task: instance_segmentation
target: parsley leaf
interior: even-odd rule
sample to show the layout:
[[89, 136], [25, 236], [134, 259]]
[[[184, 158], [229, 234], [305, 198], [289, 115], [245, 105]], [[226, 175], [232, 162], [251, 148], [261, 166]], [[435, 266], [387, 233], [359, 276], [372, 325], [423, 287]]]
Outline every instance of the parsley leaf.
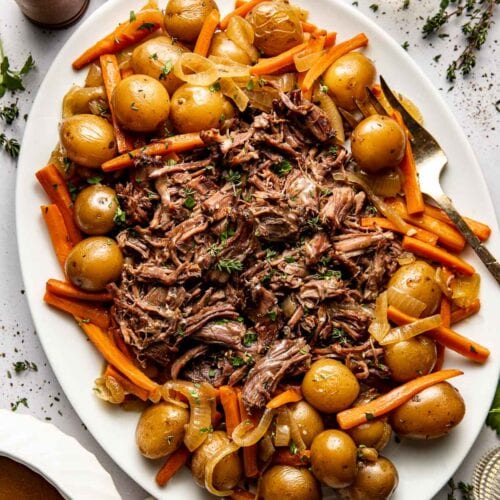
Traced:
[[486, 421], [486, 424], [491, 428], [496, 431], [500, 437], [500, 383], [497, 387], [494, 399]]
[[25, 90], [23, 78], [35, 65], [33, 58], [30, 54], [23, 65], [21, 69], [17, 71], [12, 69], [8, 58], [4, 53], [2, 44], [0, 40], [0, 98], [8, 91], [14, 92], [18, 90], [22, 91]]
[[159, 76], [159, 80], [165, 80], [167, 75], [172, 71], [173, 65], [173, 63], [170, 59], [166, 61], [163, 67]]
[[292, 170], [292, 166], [290, 162], [287, 160], [282, 160], [281, 162], [274, 166], [273, 165], [273, 170], [277, 175], [281, 177], [286, 175]]

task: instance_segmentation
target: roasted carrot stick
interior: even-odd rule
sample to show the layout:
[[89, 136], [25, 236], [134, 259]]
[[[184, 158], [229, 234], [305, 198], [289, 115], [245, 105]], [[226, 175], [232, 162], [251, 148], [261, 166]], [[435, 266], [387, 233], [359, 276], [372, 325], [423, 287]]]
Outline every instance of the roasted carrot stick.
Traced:
[[342, 430], [346, 430], [388, 413], [410, 400], [415, 395], [427, 388], [450, 378], [463, 374], [462, 370], [450, 369], [448, 370], [443, 370], [416, 378], [367, 403], [341, 412], [337, 414], [337, 421]]
[[65, 263], [67, 258], [73, 247], [72, 243], [61, 213], [58, 207], [54, 204], [41, 207], [41, 211], [48, 230], [55, 253], [64, 273], [65, 271]]
[[274, 409], [290, 403], [294, 403], [300, 401], [303, 397], [300, 389], [289, 389], [274, 397], [267, 403], [266, 408], [270, 409]]
[[[465, 222], [478, 238], [481, 241], [486, 241], [491, 234], [491, 228], [486, 224], [482, 223], [470, 218], [462, 216]], [[425, 203], [425, 213], [430, 216], [447, 223], [455, 227], [453, 223], [446, 213], [440, 209]]]
[[117, 58], [114, 54], [106, 54], [101, 56], [100, 57], [100, 65], [109, 106], [111, 112], [113, 128], [118, 151], [122, 153], [133, 149], [132, 141], [121, 128], [114, 113], [112, 97], [114, 90], [122, 78]]
[[83, 322], [91, 322], [103, 329], [108, 329], [110, 321], [108, 311], [104, 308], [91, 303], [60, 297], [52, 293], [47, 291], [44, 296], [44, 301], [50, 305], [69, 314], [83, 318]]
[[[361, 225], [364, 227], [370, 227], [374, 225], [379, 227], [383, 229], [387, 229], [398, 233], [405, 234], [402, 230], [389, 220], [385, 218], [381, 217], [366, 217], [361, 219]], [[410, 228], [415, 232], [414, 237], [420, 240], [430, 244], [434, 246], [437, 244], [438, 239], [437, 235], [426, 230], [413, 226], [409, 224]]]
[[336, 32], [328, 32], [325, 39], [325, 48], [328, 48], [333, 46], [334, 45], [335, 45], [337, 34]]
[[105, 54], [113, 54], [118, 52], [125, 48], [138, 42], [160, 28], [163, 22], [163, 15], [160, 9], [146, 9], [136, 13], [128, 20], [118, 25], [114, 31], [103, 38], [87, 50], [74, 61], [72, 65], [75, 70], [81, 69], [84, 66]]
[[[259, 475], [259, 471], [257, 461], [257, 444], [250, 446], [242, 448], [244, 471], [245, 477], [250, 478], [254, 478]], [[258, 420], [255, 416], [249, 415], [245, 407], [242, 399], [242, 395], [240, 390], [238, 390], [238, 401], [241, 419], [242, 421], [246, 420], [250, 420], [255, 426], [258, 424]]]
[[190, 454], [189, 450], [182, 444], [181, 447], [168, 456], [164, 464], [158, 472], [156, 476], [156, 483], [161, 487], [165, 486], [170, 479], [186, 464], [189, 458]]
[[409, 214], [421, 214], [424, 210], [424, 202], [422, 193], [420, 189], [416, 166], [411, 144], [408, 132], [401, 115], [398, 111], [394, 110], [393, 117], [405, 132], [407, 140], [406, 139], [405, 153], [402, 161], [399, 167], [404, 176], [403, 187], [407, 208]]
[[231, 437], [235, 427], [241, 422], [237, 391], [233, 387], [229, 386], [221, 386], [219, 390], [221, 404], [223, 408], [225, 416], [226, 428], [227, 434]]
[[134, 395], [143, 401], [147, 401], [149, 394], [146, 390], [134, 384], [125, 377], [115, 369], [112, 365], [108, 364], [105, 370], [103, 375], [105, 376], [114, 378], [124, 390], [126, 392]]
[[456, 310], [451, 313], [451, 323], [452, 325], [461, 321], [479, 312], [480, 308], [480, 300], [476, 299], [469, 307], [461, 308]]
[[81, 233], [74, 220], [73, 209], [73, 203], [65, 181], [61, 174], [55, 165], [50, 164], [35, 173], [39, 182], [53, 204], [57, 205], [63, 218], [72, 243], [75, 244], [81, 241], [82, 237]]
[[132, 68], [124, 68], [120, 70], [121, 76], [122, 80], [123, 79], [134, 74]]
[[313, 33], [317, 31], [318, 29], [318, 27], [314, 24], [306, 21], [302, 21], [301, 23], [303, 32], [308, 33]]
[[133, 357], [127, 345], [124, 341], [121, 335], [116, 330], [113, 330], [113, 339], [114, 343], [119, 350], [130, 360], [132, 361]]
[[255, 500], [255, 494], [253, 494], [241, 488], [237, 487], [235, 488], [234, 488], [233, 492], [230, 496], [231, 500]]
[[445, 296], [443, 296], [441, 300], [440, 308], [441, 322], [442, 320], [441, 326], [448, 328], [451, 326], [451, 301]]
[[[446, 327], [440, 326], [426, 333], [442, 345], [478, 363], [484, 363], [489, 356], [490, 352], [487, 348], [469, 339]], [[390, 320], [398, 325], [404, 325], [416, 321], [416, 318], [408, 315], [397, 309], [393, 306], [389, 305], [387, 315]]]
[[227, 15], [220, 21], [220, 28], [224, 31], [227, 27], [231, 18], [237, 16], [245, 17], [253, 8], [264, 0], [252, 0], [245, 2], [232, 11]]
[[88, 301], [107, 302], [112, 300], [111, 294], [108, 292], [86, 292], [78, 288], [67, 282], [55, 279], [49, 279], [46, 284], [46, 289], [55, 295], [68, 298]]
[[195, 45], [193, 52], [200, 55], [206, 57], [210, 48], [213, 36], [218, 25], [220, 20], [220, 15], [218, 9], [213, 9], [206, 18], [203, 24]]
[[307, 73], [307, 74], [302, 85], [302, 91], [304, 92], [310, 90], [314, 84], [328, 68], [335, 61], [342, 56], [356, 49], [368, 45], [368, 39], [364, 33], [360, 33], [354, 37], [330, 48], [326, 53], [317, 60]]
[[205, 144], [198, 133], [188, 133], [171, 137], [161, 142], [156, 142], [134, 150], [103, 163], [102, 168], [105, 172], [109, 172], [122, 169], [133, 165], [135, 157], [142, 154], [153, 156], [164, 156], [171, 153], [186, 151], [201, 147]]
[[473, 275], [475, 271], [472, 266], [457, 256], [452, 254], [441, 248], [430, 245], [427, 243], [423, 242], [411, 237], [405, 236], [403, 239], [403, 248], [416, 254], [429, 259], [433, 261], [438, 262], [463, 274], [469, 276]]
[[303, 466], [308, 466], [310, 461], [310, 450], [304, 450], [303, 452], [299, 452], [295, 454], [291, 453], [288, 449], [278, 448], [272, 457], [272, 464], [281, 465], [286, 465], [298, 467]]
[[302, 51], [309, 45], [306, 41], [274, 57], [261, 59], [253, 66], [250, 69], [251, 74], [258, 75], [272, 74], [281, 70], [291, 64], [293, 64], [293, 57]]

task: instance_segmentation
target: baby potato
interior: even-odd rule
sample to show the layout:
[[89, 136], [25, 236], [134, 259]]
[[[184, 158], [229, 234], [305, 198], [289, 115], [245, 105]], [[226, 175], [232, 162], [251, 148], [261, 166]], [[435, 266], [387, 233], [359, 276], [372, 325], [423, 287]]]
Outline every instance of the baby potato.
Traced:
[[135, 73], [147, 75], [156, 79], [165, 87], [169, 95], [173, 94], [177, 88], [184, 83], [174, 75], [173, 66], [178, 59], [186, 50], [183, 46], [178, 43], [174, 43], [170, 37], [164, 36], [159, 36], [152, 38], [137, 46], [132, 53], [131, 60], [131, 65]]
[[234, 116], [234, 109], [231, 104], [220, 91], [207, 87], [185, 84], [177, 89], [172, 98], [170, 118], [174, 126], [180, 133], [197, 132], [213, 128], [218, 128], [223, 120]]
[[206, 18], [211, 11], [218, 8], [214, 0], [169, 0], [165, 10], [164, 23], [166, 31], [172, 36], [185, 42], [195, 42], [201, 30], [203, 24]]
[[302, 392], [306, 401], [319, 411], [326, 413], [335, 413], [350, 407], [357, 397], [360, 389], [358, 381], [351, 371], [343, 364], [339, 361], [330, 359], [320, 359], [312, 364], [305, 376], [302, 383]]
[[436, 343], [431, 339], [423, 335], [419, 336], [403, 341], [398, 342], [384, 347], [384, 353], [385, 363], [389, 368], [391, 372], [391, 378], [398, 382], [406, 382], [422, 375], [430, 373], [434, 367], [437, 359]]
[[457, 389], [447, 382], [441, 382], [422, 391], [416, 395], [410, 400], [393, 411], [391, 415], [391, 424], [395, 432], [402, 437], [418, 439], [434, 439], [445, 435], [463, 419], [465, 412], [464, 400]]
[[162, 402], [151, 406], [143, 411], [137, 425], [136, 432], [136, 443], [142, 455], [150, 459], [156, 459], [170, 454], [176, 450], [183, 442], [185, 431], [185, 426], [189, 420], [189, 413], [188, 409], [166, 402]]
[[135, 132], [152, 132], [156, 130], [160, 124], [168, 118], [170, 107], [170, 102], [168, 93], [162, 84], [157, 80], [147, 75], [131, 75], [118, 83], [112, 95], [113, 107], [116, 117], [120, 124], [126, 129]]
[[362, 445], [370, 448], [374, 448], [378, 451], [382, 450], [388, 443], [392, 434], [392, 429], [386, 418], [381, 418], [379, 419], [374, 419], [365, 423], [352, 428], [347, 432], [358, 446]]
[[111, 188], [100, 184], [96, 184], [88, 187], [79, 192], [74, 203], [74, 215], [77, 226], [85, 233], [91, 235], [102, 235], [111, 231], [115, 225], [114, 218], [118, 208], [119, 207], [115, 191]]
[[323, 82], [328, 87], [330, 95], [339, 106], [350, 111], [357, 109], [354, 100], [365, 101], [367, 97], [366, 87], [371, 87], [374, 82], [376, 74], [375, 64], [363, 54], [359, 52], [352, 52], [341, 57], [330, 66], [323, 76]]
[[394, 273], [389, 282], [389, 287], [393, 287], [404, 293], [425, 303], [426, 307], [422, 313], [423, 317], [433, 314], [437, 309], [440, 303], [442, 296], [442, 292], [435, 279], [435, 269], [425, 261], [418, 260], [410, 264], [402, 266]]
[[209, 51], [209, 55], [211, 55], [227, 59], [242, 64], [247, 65], [251, 65], [251, 60], [248, 54], [241, 48], [231, 40], [229, 38], [224, 32], [219, 32], [214, 34]]
[[315, 477], [322, 483], [332, 488], [343, 488], [352, 484], [355, 479], [357, 472], [357, 449], [356, 445], [349, 435], [342, 431], [330, 429], [324, 431], [314, 438], [311, 447], [311, 469]]
[[[205, 487], [205, 466], [210, 459], [223, 448], [229, 445], [230, 441], [225, 431], [216, 431], [208, 434], [207, 438], [202, 445], [193, 452], [191, 464], [191, 472], [196, 483], [201, 487]], [[216, 489], [221, 490], [228, 490], [234, 488], [238, 483], [241, 478], [242, 472], [242, 468], [241, 461], [237, 452], [235, 452], [226, 456], [215, 466], [213, 474], [213, 484]]]
[[102, 163], [116, 156], [116, 145], [113, 128], [108, 121], [101, 117], [90, 114], [79, 114], [64, 119], [60, 127], [60, 137], [61, 143], [65, 150], [67, 157], [76, 164], [91, 168], [95, 168], [100, 167]]
[[76, 286], [86, 291], [99, 291], [104, 290], [107, 284], [117, 279], [120, 275], [123, 264], [123, 256], [120, 249], [115, 241], [109, 237], [95, 236], [80, 241], [71, 251], [66, 259], [65, 268], [65, 272], [71, 282]]
[[320, 414], [308, 403], [305, 401], [300, 401], [289, 406], [292, 420], [293, 418], [299, 429], [303, 440], [306, 447], [309, 448], [314, 438], [324, 430], [324, 424]]
[[260, 494], [259, 498], [263, 500], [321, 500], [321, 495], [320, 486], [313, 474], [306, 469], [283, 465], [274, 465], [265, 471], [262, 477], [259, 490]]
[[360, 122], [353, 131], [351, 139], [351, 149], [353, 157], [357, 164], [364, 170], [370, 173], [375, 173], [385, 168], [389, 168], [398, 166], [403, 158], [405, 152], [406, 140], [405, 133], [401, 126], [389, 117], [381, 115], [372, 115]]

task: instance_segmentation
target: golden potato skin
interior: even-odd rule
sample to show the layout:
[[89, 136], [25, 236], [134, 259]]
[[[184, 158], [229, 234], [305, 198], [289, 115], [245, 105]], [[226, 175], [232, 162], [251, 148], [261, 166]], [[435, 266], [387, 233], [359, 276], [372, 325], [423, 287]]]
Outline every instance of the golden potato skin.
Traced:
[[214, 34], [209, 51], [209, 56], [211, 55], [231, 60], [240, 64], [249, 65], [251, 64], [251, 60], [247, 53], [231, 40], [228, 37], [224, 32], [219, 32]]
[[398, 382], [406, 382], [422, 375], [425, 375], [431, 372], [437, 360], [437, 351], [435, 342], [431, 339], [423, 335], [393, 344], [384, 347], [384, 351], [385, 363], [391, 371], [391, 378]]
[[266, 470], [261, 480], [259, 497], [263, 500], [321, 500], [321, 495], [320, 486], [313, 474], [306, 469], [283, 465], [275, 465]]
[[122, 127], [133, 132], [152, 132], [156, 130], [160, 124], [168, 118], [170, 107], [170, 101], [168, 93], [163, 85], [157, 80], [147, 75], [132, 75], [119, 82], [114, 91], [112, 98], [114, 111], [117, 119]]
[[[196, 483], [201, 487], [205, 487], [205, 465], [220, 449], [226, 446], [230, 441], [227, 435], [224, 431], [216, 431], [208, 434], [207, 438], [202, 445], [193, 452], [191, 464], [191, 472]], [[242, 472], [242, 468], [241, 461], [237, 452], [225, 456], [216, 466], [213, 475], [213, 484], [216, 489], [223, 490], [228, 490], [234, 488], [241, 478]]]
[[102, 235], [111, 231], [115, 226], [114, 217], [119, 206], [114, 189], [100, 184], [96, 184], [88, 187], [79, 192], [74, 203], [74, 216], [77, 226], [85, 233], [91, 235]]
[[360, 122], [353, 131], [351, 139], [351, 149], [353, 158], [362, 169], [370, 173], [375, 173], [383, 169], [398, 166], [403, 158], [405, 152], [406, 138], [405, 133], [401, 126], [389, 117], [381, 115], [372, 115]]
[[135, 73], [147, 75], [159, 81], [166, 89], [169, 95], [173, 94], [177, 88], [184, 83], [174, 75], [173, 66], [178, 59], [186, 50], [183, 46], [178, 43], [174, 43], [170, 37], [164, 36], [159, 36], [152, 38], [137, 46], [132, 53], [131, 60], [131, 65]]
[[188, 409], [166, 402], [162, 402], [151, 406], [143, 411], [136, 427], [136, 443], [142, 455], [147, 458], [152, 459], [156, 459], [170, 454], [176, 450], [182, 443], [185, 435], [185, 426], [189, 421], [189, 413]]
[[354, 100], [355, 99], [362, 101], [367, 99], [366, 87], [371, 87], [375, 81], [376, 71], [374, 64], [363, 54], [359, 52], [353, 52], [341, 57], [331, 65], [323, 75], [323, 82], [329, 89], [329, 93], [338, 105], [350, 111], [357, 109]]
[[280, 0], [264, 1], [253, 8], [246, 18], [254, 29], [255, 37], [254, 44], [257, 49], [266, 56], [275, 56], [303, 42], [304, 36], [301, 23], [296, 11], [286, 2]]
[[69, 117], [63, 120], [60, 127], [60, 137], [61, 143], [65, 150], [67, 157], [76, 164], [91, 168], [96, 168], [100, 167], [102, 163], [116, 156], [116, 146], [113, 128], [109, 122], [103, 118], [92, 114], [80, 114]]
[[358, 446], [362, 445], [370, 448], [374, 448], [378, 451], [381, 451], [388, 443], [392, 434], [392, 430], [390, 425], [384, 417], [379, 419], [375, 419], [355, 427], [347, 431], [351, 437]]
[[300, 401], [289, 406], [291, 416], [298, 426], [303, 440], [307, 448], [309, 448], [314, 438], [324, 430], [324, 424], [320, 414], [308, 403], [305, 401]]
[[312, 364], [305, 376], [302, 383], [302, 392], [306, 401], [319, 411], [326, 413], [335, 413], [350, 407], [357, 397], [360, 389], [357, 379], [347, 367], [339, 361], [328, 359], [320, 359]]
[[343, 488], [353, 483], [357, 472], [357, 449], [356, 445], [349, 435], [342, 431], [330, 429], [332, 430], [326, 430], [316, 436], [311, 445], [311, 469], [315, 477], [322, 483], [333, 488]]
[[447, 382], [443, 382], [423, 390], [409, 401], [397, 408], [391, 415], [391, 424], [395, 432], [402, 437], [418, 439], [434, 439], [445, 435], [462, 420], [465, 413], [465, 403], [457, 389]]
[[389, 499], [396, 488], [398, 483], [398, 474], [396, 469], [392, 462], [384, 457], [379, 457], [375, 462], [363, 462], [359, 463], [358, 473], [353, 484], [344, 490], [341, 490], [341, 498], [348, 500], [384, 500]]
[[117, 279], [120, 275], [123, 264], [123, 256], [120, 249], [115, 241], [109, 237], [99, 236], [94, 236], [85, 239], [78, 243], [72, 250], [66, 259], [65, 268], [66, 275], [74, 285], [84, 290], [92, 292], [104, 290], [107, 284]]
[[223, 95], [220, 91], [214, 90], [207, 87], [185, 84], [176, 91], [172, 97], [170, 118], [174, 126], [180, 133], [197, 132], [213, 128], [218, 128], [223, 118], [227, 119], [234, 116], [234, 109], [227, 99]]
[[442, 296], [442, 292], [435, 279], [435, 269], [425, 261], [418, 260], [413, 263], [401, 267], [394, 273], [389, 282], [388, 286], [397, 288], [401, 292], [420, 300], [426, 304], [426, 307], [420, 316], [424, 317], [433, 314], [437, 309], [440, 303]]
[[172, 36], [185, 42], [195, 42], [201, 30], [204, 21], [212, 9], [218, 8], [214, 0], [169, 0], [165, 10], [164, 23], [166, 31]]

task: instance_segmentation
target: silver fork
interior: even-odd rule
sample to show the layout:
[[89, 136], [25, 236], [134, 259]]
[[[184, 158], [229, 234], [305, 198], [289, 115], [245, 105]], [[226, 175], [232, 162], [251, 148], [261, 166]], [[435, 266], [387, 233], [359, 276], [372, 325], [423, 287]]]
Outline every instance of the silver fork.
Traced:
[[[443, 169], [447, 164], [448, 160], [443, 150], [438, 143], [410, 114], [398, 100], [392, 92], [384, 79], [380, 77], [381, 86], [384, 94], [392, 107], [400, 112], [411, 135], [412, 147], [419, 178], [420, 190], [432, 199], [439, 206], [443, 209], [485, 265], [496, 281], [500, 284], [500, 264], [491, 253], [481, 242], [468, 226], [453, 205], [452, 201], [443, 191], [440, 184], [440, 176]], [[367, 89], [370, 102], [379, 114], [387, 115], [387, 113], [370, 89]]]

